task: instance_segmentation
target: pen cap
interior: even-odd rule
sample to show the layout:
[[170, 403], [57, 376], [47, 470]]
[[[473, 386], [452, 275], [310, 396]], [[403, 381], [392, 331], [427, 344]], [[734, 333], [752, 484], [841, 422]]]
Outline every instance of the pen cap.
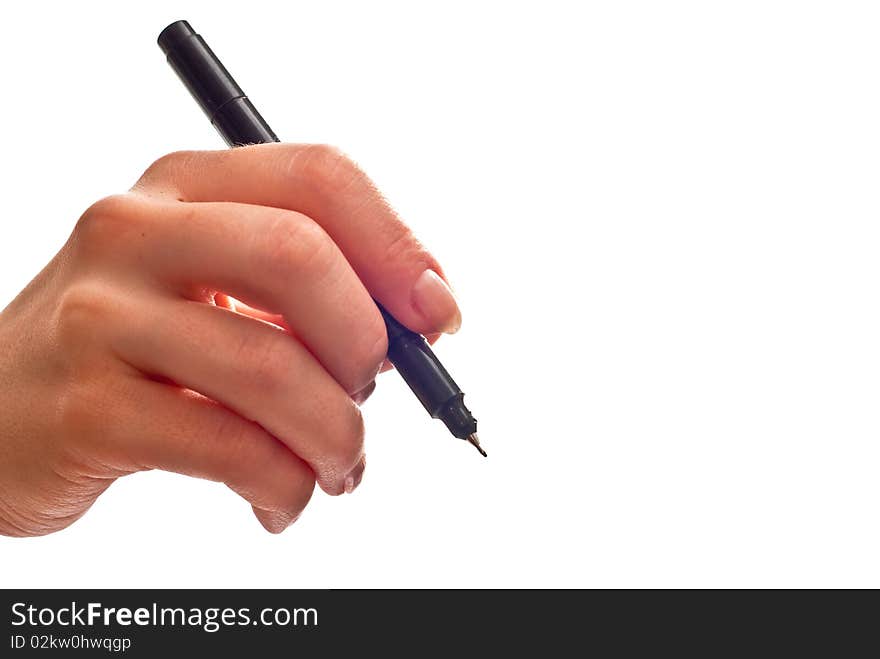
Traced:
[[231, 100], [246, 95], [204, 41], [184, 19], [171, 24], [163, 30], [158, 39], [158, 44], [167, 57], [169, 63], [187, 88], [209, 118], [213, 118], [218, 109]]
[[203, 39], [186, 20], [179, 20], [167, 26], [158, 37], [158, 44], [165, 55], [169, 64], [228, 144], [232, 146], [247, 144], [279, 141], [239, 86]]

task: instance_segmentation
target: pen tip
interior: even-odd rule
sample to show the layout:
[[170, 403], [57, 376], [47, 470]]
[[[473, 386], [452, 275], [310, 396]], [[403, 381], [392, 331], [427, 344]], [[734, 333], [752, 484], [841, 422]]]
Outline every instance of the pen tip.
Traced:
[[475, 432], [467, 437], [467, 441], [473, 445], [483, 457], [488, 457], [486, 451], [482, 448], [480, 444], [479, 439]]

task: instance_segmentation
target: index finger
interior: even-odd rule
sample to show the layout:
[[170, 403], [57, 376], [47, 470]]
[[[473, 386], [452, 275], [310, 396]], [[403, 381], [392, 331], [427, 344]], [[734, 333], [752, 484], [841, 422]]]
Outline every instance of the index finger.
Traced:
[[322, 145], [267, 144], [236, 148], [232, 150], [175, 153], [160, 159], [145, 174], [136, 187], [147, 193], [156, 192], [174, 196], [183, 202], [228, 201], [282, 208], [306, 214], [320, 224], [342, 251], [371, 294], [399, 320], [411, 329], [423, 334], [456, 331], [461, 323], [460, 311], [439, 264], [399, 218], [366, 175], [348, 158], [335, 148]]

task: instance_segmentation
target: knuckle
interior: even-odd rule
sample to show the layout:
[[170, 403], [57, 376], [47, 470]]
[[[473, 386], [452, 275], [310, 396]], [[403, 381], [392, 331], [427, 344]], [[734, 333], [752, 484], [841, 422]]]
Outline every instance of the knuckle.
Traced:
[[327, 457], [329, 465], [322, 475], [322, 488], [328, 493], [333, 495], [340, 494], [344, 491], [344, 480], [349, 471], [353, 469], [363, 454], [365, 433], [364, 421], [360, 410], [349, 398], [345, 397], [345, 412], [335, 415], [336, 423], [333, 430], [333, 436], [329, 438], [328, 453]]
[[[249, 437], [251, 429], [244, 420], [237, 418], [232, 413], [220, 408], [218, 404], [214, 409], [216, 413], [210, 416], [210, 422], [205, 424], [204, 431], [212, 445], [223, 447], [223, 453], [230, 458], [230, 463], [234, 465], [244, 465], [242, 458], [246, 456], [246, 447], [252, 438]], [[195, 418], [195, 412], [198, 408], [194, 405], [193, 416]], [[196, 437], [191, 441], [199, 441]]]
[[388, 342], [386, 327], [380, 313], [376, 310], [362, 320], [357, 338], [351, 348], [352, 357], [351, 361], [352, 367], [348, 382], [342, 384], [347, 394], [352, 395], [360, 391], [365, 387], [376, 377], [387, 354]]
[[408, 227], [398, 220], [388, 226], [385, 233], [384, 263], [393, 263], [419, 264], [425, 268], [437, 269], [437, 264], [430, 254]]
[[181, 203], [174, 206], [174, 214], [175, 222], [184, 225], [195, 225], [204, 218], [204, 212], [198, 204], [188, 203]]
[[74, 382], [67, 385], [58, 399], [56, 404], [57, 418], [57, 425], [65, 444], [68, 438], [79, 442], [99, 434], [101, 423], [101, 406], [94, 393], [86, 384]]
[[352, 159], [337, 147], [326, 144], [315, 144], [307, 147], [299, 154], [295, 164], [291, 166], [291, 171], [305, 178], [311, 185], [328, 194], [337, 194], [351, 186], [354, 182], [367, 179], [365, 175]]
[[289, 213], [284, 213], [274, 221], [263, 238], [263, 245], [257, 251], [260, 266], [283, 282], [305, 275], [313, 277], [325, 274], [333, 267], [333, 243], [320, 226], [302, 215], [296, 219]]
[[54, 322], [57, 335], [63, 347], [67, 348], [65, 354], [72, 354], [84, 346], [83, 338], [94, 337], [96, 328], [103, 327], [113, 314], [110, 294], [100, 285], [89, 282], [82, 282], [74, 285], [64, 292], [56, 307]]
[[82, 215], [78, 221], [74, 231], [74, 235], [79, 243], [101, 246], [118, 234], [118, 228], [123, 224], [120, 220], [124, 218], [128, 219], [133, 216], [134, 202], [130, 194], [118, 194], [103, 198], [91, 205]]
[[267, 340], [262, 334], [256, 334], [248, 333], [242, 340], [235, 358], [235, 363], [250, 364], [251, 368], [252, 385], [272, 396], [284, 394], [289, 388], [291, 373], [295, 373], [293, 353], [287, 337], [283, 332], [275, 332], [276, 336]]
[[[216, 411], [211, 421], [204, 429], [205, 435], [210, 441], [211, 445], [217, 447], [216, 453], [225, 463], [226, 479], [228, 484], [248, 481], [253, 460], [253, 451], [255, 440], [259, 440], [264, 431], [255, 424], [234, 414], [222, 408], [217, 404]], [[193, 437], [188, 441], [200, 442], [203, 438]]]
[[164, 155], [155, 160], [145, 171], [136, 185], [139, 188], [166, 188], [192, 160], [197, 152], [193, 151], [176, 151]]

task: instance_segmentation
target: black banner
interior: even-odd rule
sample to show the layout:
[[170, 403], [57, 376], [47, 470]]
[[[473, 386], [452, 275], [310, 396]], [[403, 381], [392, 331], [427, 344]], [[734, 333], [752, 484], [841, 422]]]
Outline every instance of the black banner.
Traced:
[[146, 657], [202, 655], [212, 652], [248, 656], [321, 652], [322, 656], [334, 657], [370, 649], [417, 657], [446, 651], [465, 656], [508, 649], [520, 656], [582, 655], [599, 648], [623, 655], [649, 648], [673, 650], [698, 649], [709, 652], [725, 649], [759, 654], [789, 652], [793, 646], [805, 643], [813, 650], [825, 649], [839, 655], [848, 647], [876, 646], [871, 634], [877, 614], [876, 596], [873, 592], [807, 591], [471, 591], [147, 590], [0, 590], [0, 607], [5, 633], [0, 642], [0, 657], [68, 655]]

